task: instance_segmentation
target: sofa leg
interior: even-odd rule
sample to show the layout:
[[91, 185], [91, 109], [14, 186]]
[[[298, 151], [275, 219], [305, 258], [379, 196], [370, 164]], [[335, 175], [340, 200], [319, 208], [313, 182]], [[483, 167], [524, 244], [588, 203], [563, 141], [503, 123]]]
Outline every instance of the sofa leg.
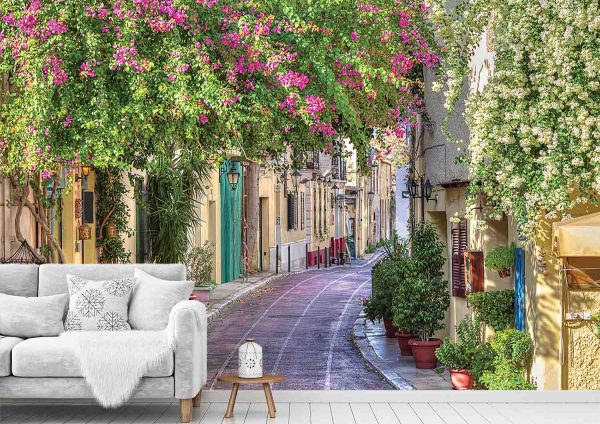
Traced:
[[193, 400], [191, 399], [180, 399], [181, 421], [183, 423], [189, 423], [191, 420], [192, 410]]
[[193, 407], [197, 407], [201, 406], [201, 398], [202, 390], [200, 390], [197, 395], [193, 398]]

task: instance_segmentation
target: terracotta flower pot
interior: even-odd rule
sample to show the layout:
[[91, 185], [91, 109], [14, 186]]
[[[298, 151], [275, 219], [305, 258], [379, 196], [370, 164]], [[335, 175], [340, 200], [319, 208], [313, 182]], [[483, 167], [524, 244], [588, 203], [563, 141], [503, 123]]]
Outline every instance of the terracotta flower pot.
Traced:
[[511, 271], [510, 268], [505, 268], [503, 269], [498, 271], [499, 276], [502, 278], [506, 278], [510, 276], [511, 275]]
[[192, 296], [194, 296], [196, 300], [201, 302], [205, 304], [207, 304], [209, 300], [210, 294], [212, 290], [213, 289], [206, 289], [202, 288], [202, 289], [198, 288], [194, 288], [193, 291]]
[[451, 382], [454, 389], [459, 390], [469, 390], [473, 389], [474, 384], [474, 380], [472, 375], [469, 370], [463, 369], [459, 370], [449, 370], [450, 374]]
[[437, 366], [437, 358], [435, 355], [435, 351], [443, 344], [441, 339], [432, 338], [426, 341], [421, 341], [413, 339], [409, 339], [409, 346], [411, 346], [416, 368], [421, 369], [435, 369]]
[[383, 322], [384, 322], [385, 332], [387, 338], [394, 338], [396, 335], [397, 330], [398, 332], [398, 327], [394, 326], [392, 320], [384, 319]]
[[412, 348], [409, 344], [410, 339], [411, 339], [415, 336], [408, 331], [401, 329], [396, 333], [397, 340], [400, 351], [402, 356], [413, 356]]

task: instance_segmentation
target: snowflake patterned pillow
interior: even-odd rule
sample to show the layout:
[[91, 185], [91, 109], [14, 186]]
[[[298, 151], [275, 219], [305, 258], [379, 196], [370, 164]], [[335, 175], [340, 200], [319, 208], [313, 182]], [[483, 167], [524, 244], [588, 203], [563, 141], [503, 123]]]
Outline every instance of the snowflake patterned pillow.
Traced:
[[65, 324], [65, 331], [109, 331], [130, 330], [131, 328], [128, 322], [128, 304], [134, 285], [133, 278], [127, 278], [99, 281], [86, 280], [76, 276], [67, 274], [67, 280], [70, 299]]

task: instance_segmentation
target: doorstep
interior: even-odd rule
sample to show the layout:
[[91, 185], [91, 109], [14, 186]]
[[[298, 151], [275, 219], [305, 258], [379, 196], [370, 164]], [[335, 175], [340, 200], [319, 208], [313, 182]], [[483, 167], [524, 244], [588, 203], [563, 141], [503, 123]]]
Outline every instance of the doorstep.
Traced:
[[353, 330], [354, 342], [364, 359], [368, 362], [392, 385], [398, 390], [452, 390], [449, 374], [446, 370], [441, 374], [433, 370], [424, 370], [415, 368], [413, 357], [401, 356], [396, 338], [386, 338], [383, 323], [371, 323], [363, 313], [355, 322]]

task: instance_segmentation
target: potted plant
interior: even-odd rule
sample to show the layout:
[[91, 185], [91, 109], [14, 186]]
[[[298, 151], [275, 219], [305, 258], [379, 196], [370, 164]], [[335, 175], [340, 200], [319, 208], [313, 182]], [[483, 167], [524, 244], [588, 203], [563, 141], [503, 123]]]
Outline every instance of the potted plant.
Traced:
[[383, 321], [387, 338], [395, 338], [399, 328], [392, 323], [393, 311], [392, 306], [395, 289], [400, 282], [398, 275], [397, 268], [401, 265], [401, 261], [407, 257], [407, 242], [394, 235], [390, 241], [384, 247], [384, 257], [372, 270], [372, 296], [363, 302], [364, 310], [367, 316], [372, 322], [384, 320]]
[[488, 343], [483, 343], [483, 326], [478, 320], [467, 317], [460, 322], [457, 328], [457, 335], [456, 340], [449, 337], [445, 339], [443, 343], [436, 351], [436, 356], [441, 363], [449, 370], [452, 385], [455, 390], [471, 390], [480, 377], [484, 370], [489, 370], [493, 359], [493, 353]]
[[496, 247], [485, 255], [485, 267], [491, 269], [498, 271], [500, 277], [503, 278], [509, 277], [511, 274], [511, 269], [514, 264], [515, 257], [514, 254], [514, 247], [504, 247]]
[[187, 260], [187, 272], [188, 278], [195, 283], [191, 299], [200, 301], [206, 304], [210, 298], [210, 294], [217, 284], [211, 277], [214, 258], [214, 252], [213, 245], [207, 241], [201, 246], [195, 247], [188, 253]]
[[443, 271], [445, 247], [438, 237], [436, 227], [429, 223], [419, 223], [415, 229], [411, 238], [412, 250], [412, 256], [403, 261], [403, 266], [398, 269], [399, 277], [403, 283], [398, 285], [394, 298], [393, 308], [394, 312], [394, 323], [408, 329], [415, 337], [409, 340], [417, 368], [433, 369], [437, 367], [436, 349], [441, 345], [442, 341], [433, 337], [436, 331], [444, 328], [445, 315], [450, 303], [447, 281], [443, 277]]

